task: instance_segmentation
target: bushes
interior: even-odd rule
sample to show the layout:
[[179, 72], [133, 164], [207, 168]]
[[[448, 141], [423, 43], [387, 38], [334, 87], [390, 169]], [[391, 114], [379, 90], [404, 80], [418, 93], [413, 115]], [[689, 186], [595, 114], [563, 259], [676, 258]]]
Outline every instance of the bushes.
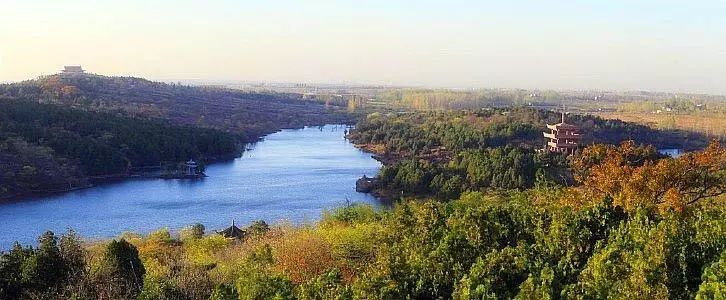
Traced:
[[112, 241], [108, 244], [99, 264], [94, 271], [96, 277], [94, 285], [97, 289], [100, 298], [113, 299], [133, 299], [141, 292], [144, 282], [144, 276], [146, 271], [140, 259], [137, 248], [123, 239]]
[[528, 278], [529, 272], [528, 268], [529, 263], [526, 258], [523, 248], [514, 248], [508, 247], [498, 251], [491, 252], [482, 258], [479, 258], [475, 264], [471, 266], [470, 273], [462, 278], [458, 284], [453, 294], [453, 299], [510, 299], [517, 295], [517, 288]]
[[226, 284], [220, 284], [215, 287], [210, 296], [209, 300], [235, 300], [239, 299], [239, 294], [238, 294], [234, 285]]
[[332, 212], [328, 211], [323, 212], [321, 223], [323, 225], [329, 225], [334, 223], [353, 224], [366, 224], [380, 220], [380, 215], [372, 206], [357, 204], [354, 204], [334, 209]]
[[183, 240], [190, 240], [201, 239], [204, 235], [205, 231], [205, 227], [203, 224], [197, 223], [196, 224], [189, 226], [185, 228], [180, 231], [180, 239]]
[[61, 237], [59, 246], [58, 239], [52, 232], [48, 231], [39, 238], [38, 249], [23, 248], [18, 244], [14, 245], [13, 249], [7, 253], [2, 253], [0, 260], [0, 298], [5, 299], [32, 298], [59, 298], [83, 295], [86, 291], [85, 280], [86, 276], [85, 261], [85, 251], [80, 247], [80, 242], [72, 231]]
[[240, 299], [250, 300], [275, 299], [283, 300], [288, 299], [294, 299], [294, 286], [292, 282], [282, 275], [272, 274], [249, 273], [245, 276], [241, 276], [236, 282], [236, 289]]
[[344, 284], [342, 280], [342, 275], [339, 270], [334, 269], [324, 274], [323, 274], [316, 278], [302, 284], [297, 289], [297, 299], [304, 300], [353, 300], [353, 295], [351, 287]]
[[275, 266], [276, 270], [290, 278], [294, 283], [298, 284], [312, 279], [326, 272], [335, 266], [331, 245], [320, 236], [309, 231], [301, 230], [301, 231], [289, 236], [276, 246], [275, 257]]

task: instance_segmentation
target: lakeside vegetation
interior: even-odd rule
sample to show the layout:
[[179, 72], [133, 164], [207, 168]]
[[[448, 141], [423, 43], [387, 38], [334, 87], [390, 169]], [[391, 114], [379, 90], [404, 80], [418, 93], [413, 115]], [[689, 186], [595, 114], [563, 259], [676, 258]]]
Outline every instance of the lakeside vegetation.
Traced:
[[195, 87], [155, 82], [133, 77], [111, 77], [89, 74], [62, 75], [58, 74], [18, 83], [0, 85], [0, 199], [43, 193], [64, 191], [87, 187], [93, 178], [124, 177], [142, 172], [151, 168], [158, 171], [165, 165], [174, 165], [192, 158], [201, 161], [232, 157], [239, 154], [244, 143], [255, 141], [266, 134], [285, 128], [329, 123], [350, 123], [353, 119], [345, 113], [346, 108], [302, 99], [299, 95], [246, 93], [222, 88]]
[[180, 162], [190, 158], [211, 159], [234, 156], [238, 150], [238, 136], [213, 129], [174, 125], [164, 121], [135, 119], [108, 114], [75, 110], [53, 105], [14, 100], [1, 100], [0, 106], [0, 152], [3, 159], [0, 168], [0, 199], [4, 197], [85, 187], [91, 177], [120, 176], [128, 175], [145, 167], [159, 167], [162, 162]]
[[402, 202], [389, 210], [376, 210], [368, 206], [350, 205], [325, 214], [318, 223], [299, 227], [281, 225], [270, 228], [259, 222], [247, 228], [248, 236], [243, 240], [226, 239], [217, 234], [204, 234], [204, 226], [196, 225], [174, 234], [164, 229], [145, 236], [126, 234], [116, 240], [83, 244], [72, 232], [58, 239], [49, 232], [41, 237], [37, 249], [17, 245], [0, 257], [0, 299], [68, 298], [77, 299], [524, 299], [590, 299], [613, 298], [652, 299], [717, 299], [726, 295], [726, 208], [723, 195], [726, 184], [726, 151], [716, 141], [703, 151], [689, 153], [676, 159], [652, 157], [649, 149], [628, 143], [618, 146], [594, 145], [584, 149], [571, 166], [576, 186], [566, 187], [542, 184], [526, 190], [495, 193], [469, 192], [452, 201], [427, 200]]
[[[542, 132], [547, 125], [560, 122], [561, 116], [557, 113], [529, 108], [503, 108], [472, 111], [422, 112], [402, 114], [373, 114], [359, 123], [356, 128], [349, 136], [350, 140], [361, 147], [377, 153], [377, 157], [385, 163], [380, 173], [376, 194], [389, 198], [397, 199], [401, 196], [434, 196], [446, 199], [455, 199], [463, 192], [530, 188], [541, 182], [563, 185], [572, 184], [574, 178], [568, 169], [568, 163], [563, 155], [549, 152], [537, 153], [537, 149], [543, 148]], [[617, 144], [625, 140], [632, 140], [639, 144], [655, 145], [648, 149], [650, 157], [657, 157], [656, 148], [703, 149], [709, 142], [704, 135], [675, 130], [657, 130], [641, 125], [613, 120], [608, 120], [589, 115], [572, 115], [567, 117], [567, 122], [581, 127], [583, 145], [596, 143]]]

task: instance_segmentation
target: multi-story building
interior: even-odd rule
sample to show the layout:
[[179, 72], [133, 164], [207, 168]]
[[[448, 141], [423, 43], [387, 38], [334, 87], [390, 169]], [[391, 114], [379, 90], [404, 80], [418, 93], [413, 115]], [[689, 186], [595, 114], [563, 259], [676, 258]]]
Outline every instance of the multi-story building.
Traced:
[[577, 149], [581, 136], [578, 127], [574, 125], [565, 123], [565, 115], [563, 112], [561, 122], [553, 125], [547, 124], [547, 127], [551, 132], [543, 132], [544, 137], [548, 140], [545, 149], [549, 151], [569, 154], [573, 154]]

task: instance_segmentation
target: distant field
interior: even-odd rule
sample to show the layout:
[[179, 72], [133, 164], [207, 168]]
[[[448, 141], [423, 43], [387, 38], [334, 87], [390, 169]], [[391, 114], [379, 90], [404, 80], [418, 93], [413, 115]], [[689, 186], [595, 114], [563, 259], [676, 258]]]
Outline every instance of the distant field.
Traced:
[[634, 122], [661, 129], [679, 129], [698, 132], [713, 136], [717, 136], [723, 139], [726, 135], [726, 116], [714, 113], [710, 114], [662, 114], [640, 113], [616, 112], [603, 112], [595, 114], [601, 117], [611, 119], [618, 119], [630, 122]]

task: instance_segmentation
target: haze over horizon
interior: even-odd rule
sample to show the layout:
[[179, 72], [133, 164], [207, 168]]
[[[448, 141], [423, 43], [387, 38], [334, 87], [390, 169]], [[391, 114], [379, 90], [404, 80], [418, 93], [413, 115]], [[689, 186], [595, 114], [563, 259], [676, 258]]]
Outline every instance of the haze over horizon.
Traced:
[[441, 87], [633, 90], [726, 94], [726, 1], [587, 1], [515, 1], [482, 3], [471, 1], [311, 1], [217, 1], [206, 3], [191, 1], [90, 1], [11, 0], [3, 2], [0, 20], [0, 81], [18, 81], [56, 72], [64, 65], [82, 65], [91, 72], [106, 75], [128, 75], [160, 80], [250, 81], [378, 84]]

